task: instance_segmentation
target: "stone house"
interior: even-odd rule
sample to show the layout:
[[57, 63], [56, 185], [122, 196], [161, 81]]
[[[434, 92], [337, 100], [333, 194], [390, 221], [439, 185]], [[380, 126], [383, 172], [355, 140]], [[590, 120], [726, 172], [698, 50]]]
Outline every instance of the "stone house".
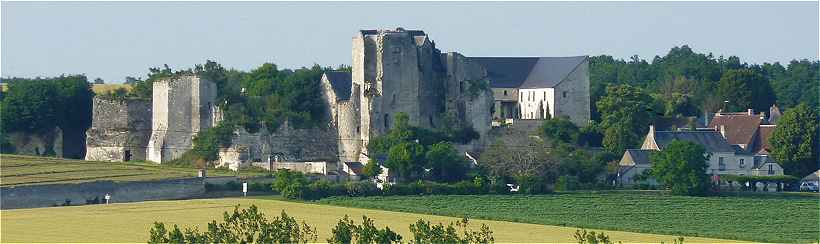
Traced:
[[589, 61], [587, 56], [578, 56], [574, 57], [472, 57], [470, 58], [483, 65], [487, 70], [494, 97], [493, 120], [516, 119], [545, 119], [566, 116], [574, 123], [579, 126], [586, 126], [590, 120], [589, 69]]
[[650, 168], [652, 164], [650, 156], [653, 151], [662, 151], [675, 140], [680, 140], [702, 145], [709, 156], [707, 174], [715, 176], [724, 175], [782, 175], [782, 168], [775, 163], [769, 163], [755, 164], [754, 155], [747, 153], [740, 147], [729, 143], [720, 132], [710, 129], [667, 131], [656, 131], [654, 126], [650, 126], [649, 130], [639, 151], [634, 149], [627, 150], [619, 163], [619, 182], [626, 185], [635, 183], [635, 176]]
[[755, 114], [753, 110], [749, 108], [746, 112], [738, 113], [726, 113], [720, 112], [716, 113], [710, 122], [707, 127], [721, 132], [730, 144], [740, 147], [744, 153], [754, 155], [755, 161], [755, 166], [769, 162], [773, 162], [769, 156], [770, 146], [768, 141], [776, 126], [774, 123], [780, 115], [779, 109], [773, 105], [770, 109], [772, 115], [767, 118], [763, 112]]

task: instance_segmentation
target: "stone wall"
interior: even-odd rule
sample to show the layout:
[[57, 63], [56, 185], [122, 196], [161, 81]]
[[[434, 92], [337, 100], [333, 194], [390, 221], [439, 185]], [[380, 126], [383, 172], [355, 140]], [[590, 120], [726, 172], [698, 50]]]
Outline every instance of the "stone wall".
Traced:
[[301, 129], [290, 126], [288, 122], [284, 122], [279, 128], [272, 132], [268, 132], [264, 127], [255, 133], [250, 133], [242, 128], [237, 130], [232, 141], [232, 146], [220, 152], [220, 157], [218, 165], [236, 169], [250, 165], [254, 162], [266, 162], [270, 161], [277, 162], [336, 162], [339, 158], [337, 151], [339, 147], [335, 128], [330, 127]]
[[137, 99], [114, 100], [95, 97], [93, 101], [93, 115], [92, 126], [86, 133], [86, 151], [85, 160], [104, 161], [115, 161], [146, 160], [147, 143], [151, 133], [151, 100]]
[[200, 130], [212, 127], [214, 123], [214, 104], [216, 97], [216, 84], [210, 81], [202, 80], [196, 75], [186, 75], [153, 82], [153, 102], [152, 111], [153, 115], [152, 132], [148, 145], [147, 160], [159, 163], [173, 160], [192, 148], [192, 139]]
[[180, 179], [136, 182], [124, 182], [102, 181], [74, 184], [62, 184], [7, 187], [0, 188], [0, 208], [6, 209], [49, 207], [63, 204], [68, 199], [72, 205], [83, 205], [88, 200], [97, 197], [103, 201], [106, 193], [111, 195], [111, 203], [134, 202], [140, 201], [155, 200], [185, 199], [197, 197], [205, 193], [205, 189], [201, 178]]

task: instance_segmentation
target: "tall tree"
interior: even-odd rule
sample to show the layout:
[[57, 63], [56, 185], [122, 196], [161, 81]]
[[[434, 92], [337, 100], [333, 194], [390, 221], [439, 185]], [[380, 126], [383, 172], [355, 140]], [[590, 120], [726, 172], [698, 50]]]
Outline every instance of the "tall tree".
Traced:
[[757, 111], [766, 111], [775, 101], [775, 97], [771, 87], [763, 75], [751, 69], [741, 69], [739, 70], [730, 70], [723, 74], [719, 82], [717, 93], [723, 99], [729, 101], [727, 110], [732, 111], [744, 111], [749, 108], [755, 109]]
[[784, 167], [784, 174], [802, 177], [818, 169], [818, 154], [817, 149], [818, 137], [818, 117], [814, 110], [810, 109], [808, 105], [804, 104], [799, 105], [786, 111], [784, 115], [778, 120], [778, 124], [771, 136], [769, 140], [771, 147], [771, 154], [775, 161], [779, 163]]
[[653, 163], [651, 171], [658, 181], [670, 188], [672, 193], [678, 195], [706, 195], [709, 185], [709, 178], [706, 172], [709, 156], [705, 153], [705, 149], [701, 145], [685, 141], [675, 140], [668, 145], [664, 150], [651, 155], [651, 159]]
[[654, 102], [652, 98], [648, 94], [644, 93], [642, 89], [628, 85], [612, 85], [607, 88], [607, 93], [597, 104], [602, 116], [602, 121], [601, 125], [604, 132], [604, 146], [609, 152], [620, 153], [626, 148], [637, 146], [640, 141], [641, 135], [645, 134], [648, 129], [648, 125], [653, 121], [656, 115], [653, 108]]

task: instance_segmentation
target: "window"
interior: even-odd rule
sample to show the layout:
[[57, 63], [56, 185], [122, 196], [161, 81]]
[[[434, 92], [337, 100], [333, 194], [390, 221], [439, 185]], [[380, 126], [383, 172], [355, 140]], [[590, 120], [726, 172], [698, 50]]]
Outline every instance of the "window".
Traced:
[[719, 171], [724, 171], [726, 170], [726, 166], [724, 162], [724, 158], [723, 157], [719, 157], [718, 160]]
[[503, 92], [504, 97], [505, 96], [507, 96], [507, 92], [505, 89]]
[[384, 125], [385, 130], [389, 129], [389, 114], [385, 114], [384, 117], [384, 121], [383, 119]]
[[562, 92], [562, 97], [565, 98], [567, 97], [567, 92], [565, 91]]
[[745, 168], [745, 160], [743, 159], [739, 159], [739, 163], [737, 164], [739, 164], [739, 168]]
[[356, 129], [356, 133], [360, 133], [360, 126], [357, 126]]
[[773, 166], [774, 165], [770, 164], [768, 166], [768, 174], [770, 175], [774, 175], [774, 171]]
[[543, 100], [546, 101], [547, 101], [547, 93], [548, 92], [544, 91], [544, 95]]

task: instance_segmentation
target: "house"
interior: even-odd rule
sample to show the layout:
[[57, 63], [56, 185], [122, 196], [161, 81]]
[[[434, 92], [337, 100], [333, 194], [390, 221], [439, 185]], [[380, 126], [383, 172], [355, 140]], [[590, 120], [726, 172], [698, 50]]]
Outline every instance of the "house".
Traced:
[[485, 67], [494, 99], [493, 120], [516, 119], [544, 119], [565, 116], [569, 117], [572, 122], [579, 126], [588, 125], [590, 118], [589, 71], [588, 56], [577, 56], [573, 57], [472, 57], [470, 58]]
[[739, 146], [730, 144], [721, 132], [709, 129], [667, 131], [656, 131], [654, 126], [650, 125], [649, 130], [640, 149], [631, 149], [627, 150], [619, 163], [619, 182], [626, 185], [635, 183], [635, 176], [640, 175], [647, 169], [651, 168], [652, 163], [649, 155], [654, 151], [662, 151], [676, 140], [686, 141], [701, 145], [709, 156], [707, 173], [714, 176], [725, 175], [783, 175], [782, 169], [778, 164], [771, 162], [766, 162], [759, 164], [754, 164], [754, 155], [748, 153]]
[[768, 142], [769, 138], [776, 127], [774, 123], [780, 116], [779, 108], [773, 105], [770, 109], [770, 115], [768, 119], [764, 113], [755, 114], [753, 110], [749, 108], [746, 112], [738, 113], [727, 113], [717, 112], [707, 127], [721, 132], [721, 135], [731, 144], [740, 147], [743, 152], [754, 156], [754, 164], [756, 167], [766, 163], [773, 162], [769, 157], [770, 147]]

